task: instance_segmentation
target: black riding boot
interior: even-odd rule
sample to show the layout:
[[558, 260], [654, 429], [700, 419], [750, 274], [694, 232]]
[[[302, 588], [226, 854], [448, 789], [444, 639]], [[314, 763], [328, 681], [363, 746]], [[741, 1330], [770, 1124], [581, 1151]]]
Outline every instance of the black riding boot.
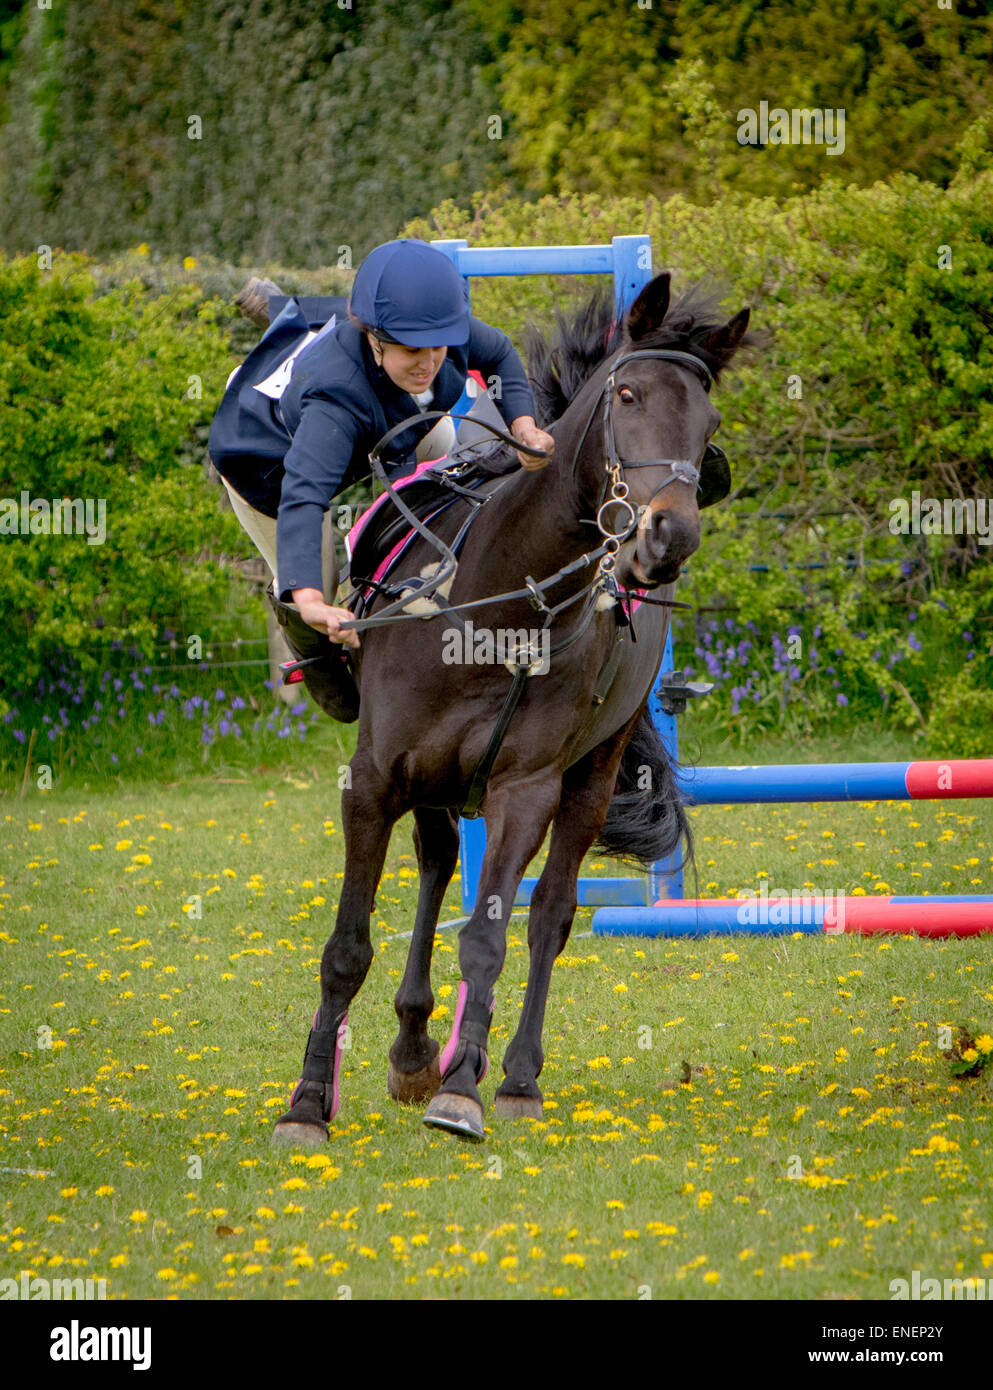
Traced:
[[357, 719], [359, 711], [359, 693], [348, 662], [347, 649], [335, 643], [304, 621], [297, 609], [276, 600], [271, 583], [266, 592], [288, 645], [298, 661], [307, 662], [300, 669], [305, 686], [318, 705], [336, 721], [349, 724]]

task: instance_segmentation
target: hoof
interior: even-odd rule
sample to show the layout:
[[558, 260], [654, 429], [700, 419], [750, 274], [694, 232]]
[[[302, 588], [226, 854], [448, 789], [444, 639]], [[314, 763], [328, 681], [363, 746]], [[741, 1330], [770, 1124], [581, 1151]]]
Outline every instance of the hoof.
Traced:
[[412, 1074], [400, 1072], [391, 1063], [388, 1072], [387, 1084], [390, 1097], [402, 1105], [416, 1105], [428, 1101], [440, 1087], [441, 1075], [437, 1054], [427, 1066]]
[[291, 1146], [301, 1149], [314, 1149], [322, 1147], [328, 1142], [329, 1134], [326, 1126], [289, 1121], [275, 1124], [272, 1138], [272, 1145]]
[[494, 1099], [494, 1114], [496, 1118], [512, 1120], [524, 1119], [543, 1120], [543, 1103], [541, 1097], [502, 1095], [498, 1093]]
[[441, 1129], [473, 1142], [482, 1142], [485, 1136], [482, 1122], [483, 1112], [481, 1104], [467, 1097], [454, 1093], [438, 1093], [432, 1098], [422, 1122], [427, 1126]]

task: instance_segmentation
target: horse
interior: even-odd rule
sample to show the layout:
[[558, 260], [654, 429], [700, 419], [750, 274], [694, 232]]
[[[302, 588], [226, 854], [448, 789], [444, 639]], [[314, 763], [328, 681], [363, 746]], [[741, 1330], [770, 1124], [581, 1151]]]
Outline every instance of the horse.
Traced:
[[[321, 993], [290, 1107], [276, 1122], [273, 1141], [308, 1147], [325, 1143], [339, 1106], [339, 1071], [349, 1008], [373, 963], [370, 917], [393, 826], [411, 810], [420, 887], [408, 959], [394, 1002], [400, 1028], [389, 1054], [388, 1090], [403, 1105], [428, 1101], [423, 1123], [476, 1142], [485, 1138], [479, 1085], [488, 1068], [488, 1033], [506, 948], [506, 929], [521, 878], [552, 828], [547, 860], [530, 902], [529, 972], [519, 1025], [506, 1051], [494, 1105], [497, 1118], [542, 1118], [542, 1030], [552, 966], [566, 944], [576, 909], [580, 862], [595, 843], [607, 853], [648, 863], [672, 853], [690, 834], [670, 763], [646, 708], [660, 666], [676, 578], [701, 541], [701, 509], [728, 495], [731, 477], [725, 455], [710, 440], [722, 418], [707, 394], [746, 336], [748, 307], [726, 322], [708, 305], [670, 301], [670, 274], [653, 278], [621, 317], [602, 295], [594, 297], [552, 347], [533, 332], [530, 359], [539, 416], [556, 441], [553, 458], [545, 469], [508, 472], [464, 535], [451, 589], [416, 618], [368, 626], [355, 664], [361, 702], [356, 749], [341, 800], [346, 862], [336, 921], [321, 962]], [[459, 933], [460, 982], [452, 1036], [442, 1051], [426, 1029], [434, 1004], [429, 970], [438, 915], [459, 856], [458, 818], [475, 784], [488, 837], [475, 907]], [[446, 638], [468, 603], [498, 631], [527, 635], [538, 611], [552, 640], [549, 660], [536, 662], [533, 641], [511, 653], [491, 642], [490, 660], [446, 661]], [[452, 545], [462, 520], [454, 506], [430, 523], [438, 538]], [[407, 558], [414, 567], [437, 555], [418, 534]], [[507, 702], [511, 671], [521, 688], [516, 708]], [[386, 600], [379, 594], [369, 610], [374, 620]]]

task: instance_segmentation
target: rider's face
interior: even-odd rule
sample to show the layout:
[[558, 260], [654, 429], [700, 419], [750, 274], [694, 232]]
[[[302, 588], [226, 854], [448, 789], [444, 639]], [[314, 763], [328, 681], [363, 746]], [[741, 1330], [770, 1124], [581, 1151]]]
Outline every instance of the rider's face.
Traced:
[[431, 386], [447, 354], [447, 346], [414, 348], [396, 344], [381, 343], [370, 334], [368, 338], [376, 361], [399, 388], [412, 394], [421, 394]]

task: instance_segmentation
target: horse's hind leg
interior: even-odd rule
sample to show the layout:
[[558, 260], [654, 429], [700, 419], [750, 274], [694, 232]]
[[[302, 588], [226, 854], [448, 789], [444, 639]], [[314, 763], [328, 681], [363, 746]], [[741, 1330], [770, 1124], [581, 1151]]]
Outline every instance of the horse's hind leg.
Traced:
[[400, 812], [393, 793], [359, 752], [352, 761], [352, 786], [342, 794], [342, 815], [346, 844], [346, 864], [335, 928], [324, 949], [321, 967], [321, 1004], [315, 1014], [304, 1057], [302, 1076], [292, 1095], [290, 1109], [277, 1120], [272, 1140], [300, 1145], [320, 1144], [328, 1139], [327, 1124], [338, 1110], [338, 1073], [342, 1050], [347, 1044], [347, 1010], [369, 970], [374, 954], [370, 941], [369, 924], [375, 894], [393, 826]]
[[434, 1006], [430, 980], [430, 968], [436, 925], [443, 900], [457, 863], [459, 844], [456, 817], [452, 811], [436, 808], [417, 807], [415, 811], [414, 841], [418, 859], [420, 882], [415, 922], [404, 975], [395, 998], [395, 1008], [400, 1024], [398, 1035], [391, 1049], [388, 1088], [392, 1098], [405, 1105], [426, 1101], [439, 1087], [441, 1078], [438, 1060], [439, 1046], [427, 1033], [427, 1023]]
[[577, 907], [577, 879], [583, 858], [602, 827], [611, 798], [627, 730], [623, 730], [620, 737], [598, 747], [565, 774], [560, 805], [554, 821], [548, 859], [531, 900], [528, 933], [530, 960], [527, 986], [519, 1026], [503, 1060], [504, 1078], [495, 1095], [494, 1114], [502, 1118], [543, 1118], [542, 1094], [536, 1082], [544, 1062], [541, 1037], [553, 963], [566, 944]]

